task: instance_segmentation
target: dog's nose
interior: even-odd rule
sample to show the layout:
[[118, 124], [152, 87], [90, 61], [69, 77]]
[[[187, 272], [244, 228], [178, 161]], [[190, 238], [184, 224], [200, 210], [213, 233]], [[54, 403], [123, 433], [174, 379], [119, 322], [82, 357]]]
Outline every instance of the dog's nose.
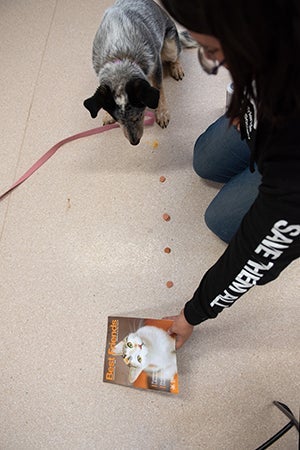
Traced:
[[132, 140], [130, 141], [131, 145], [135, 146], [139, 144], [140, 140], [141, 139], [134, 139], [136, 140]]

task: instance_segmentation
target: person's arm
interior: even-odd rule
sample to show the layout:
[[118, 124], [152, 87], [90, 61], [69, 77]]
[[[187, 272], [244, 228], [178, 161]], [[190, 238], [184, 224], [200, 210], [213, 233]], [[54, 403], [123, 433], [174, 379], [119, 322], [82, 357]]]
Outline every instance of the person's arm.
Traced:
[[[270, 199], [260, 194], [245, 217], [236, 235], [222, 256], [217, 262], [204, 276], [192, 299], [185, 305], [184, 312], [186, 320], [193, 325], [200, 323], [207, 319], [216, 317], [223, 309], [231, 306], [244, 294], [255, 285], [261, 285], [274, 280], [289, 263], [299, 256], [299, 238], [300, 230], [299, 219], [284, 211], [286, 206], [280, 208], [279, 199]], [[299, 217], [300, 202], [296, 213]], [[282, 199], [283, 203], [287, 203], [287, 199]]]
[[[230, 307], [244, 294], [255, 285], [261, 285], [274, 280], [286, 266], [300, 255], [300, 184], [299, 180], [300, 164], [300, 145], [296, 131], [299, 127], [299, 121], [297, 127], [288, 126], [274, 137], [263, 150], [264, 157], [259, 160], [261, 171], [263, 175], [258, 197], [244, 218], [238, 231], [220, 259], [208, 270], [191, 300], [184, 306], [184, 317], [187, 324], [196, 325], [208, 319], [214, 318], [226, 308]], [[180, 341], [184, 340], [186, 325], [179, 326], [183, 323], [182, 319], [174, 319], [173, 332], [181, 336]]]

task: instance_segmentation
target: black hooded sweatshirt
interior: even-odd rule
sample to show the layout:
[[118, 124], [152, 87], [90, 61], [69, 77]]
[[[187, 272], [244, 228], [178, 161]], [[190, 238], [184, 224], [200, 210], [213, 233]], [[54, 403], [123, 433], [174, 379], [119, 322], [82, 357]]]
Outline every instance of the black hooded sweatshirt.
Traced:
[[[260, 123], [255, 131], [252, 111], [250, 111], [241, 125], [242, 138], [246, 138], [251, 150], [252, 160], [256, 162], [262, 178], [258, 196], [245, 216], [237, 232], [220, 258], [205, 274], [199, 286], [191, 300], [186, 303], [184, 310], [185, 318], [190, 324], [195, 325], [208, 319], [215, 318], [223, 309], [231, 306], [244, 294], [255, 285], [263, 285], [273, 280], [294, 260], [300, 256], [300, 112], [284, 124], [273, 127], [266, 122]], [[295, 283], [299, 283], [299, 279], [295, 279]]]

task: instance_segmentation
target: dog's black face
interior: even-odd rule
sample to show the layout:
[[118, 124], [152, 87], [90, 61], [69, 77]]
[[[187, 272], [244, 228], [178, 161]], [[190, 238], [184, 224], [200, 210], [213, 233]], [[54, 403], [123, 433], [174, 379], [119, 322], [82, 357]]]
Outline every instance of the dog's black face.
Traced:
[[145, 79], [136, 78], [127, 82], [123, 91], [118, 92], [114, 92], [106, 85], [100, 85], [94, 95], [84, 101], [84, 105], [90, 112], [92, 118], [95, 118], [101, 108], [107, 111], [121, 126], [126, 137], [132, 145], [138, 145], [143, 134], [143, 128], [144, 114], [146, 107], [154, 109], [157, 108], [159, 100], [159, 91], [151, 86]]
[[133, 145], [138, 145], [143, 134], [144, 121], [144, 117], [145, 107], [141, 108], [135, 107], [127, 104], [124, 109], [117, 106], [115, 110], [110, 113], [115, 120], [119, 123], [123, 131], [125, 136], [129, 141]]

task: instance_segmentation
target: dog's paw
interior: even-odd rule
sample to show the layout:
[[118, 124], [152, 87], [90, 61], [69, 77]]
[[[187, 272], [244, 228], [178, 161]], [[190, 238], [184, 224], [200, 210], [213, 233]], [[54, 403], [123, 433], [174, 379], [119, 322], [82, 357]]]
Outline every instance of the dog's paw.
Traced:
[[170, 119], [170, 115], [168, 110], [164, 109], [157, 109], [155, 112], [156, 120], [157, 124], [162, 128], [166, 128], [168, 126]]
[[170, 72], [172, 77], [178, 81], [183, 79], [184, 75], [184, 72], [182, 67], [179, 61], [177, 61], [173, 63], [170, 63]]
[[108, 113], [104, 113], [106, 114], [104, 115], [102, 120], [103, 124], [103, 125], [107, 125], [112, 124], [116, 122], [114, 118]]

